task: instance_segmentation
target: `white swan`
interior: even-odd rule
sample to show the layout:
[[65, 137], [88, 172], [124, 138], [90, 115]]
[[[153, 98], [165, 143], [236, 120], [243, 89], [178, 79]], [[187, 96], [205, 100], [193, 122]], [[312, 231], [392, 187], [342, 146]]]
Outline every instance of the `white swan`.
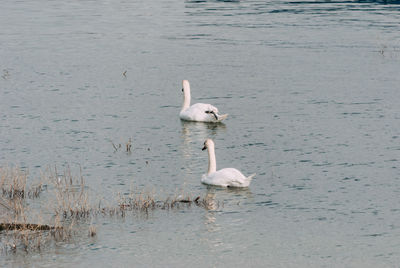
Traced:
[[204, 143], [204, 146], [202, 150], [208, 149], [209, 164], [208, 169], [208, 173], [203, 175], [201, 181], [202, 183], [211, 185], [227, 187], [248, 187], [252, 179], [256, 174], [253, 174], [248, 177], [246, 177], [238, 170], [234, 168], [226, 168], [216, 171], [216, 166], [215, 147], [214, 143], [211, 139], [207, 139]]
[[220, 115], [218, 112], [218, 109], [210, 104], [197, 103], [191, 106], [190, 105], [191, 98], [190, 89], [190, 85], [188, 80], [182, 80], [182, 91], [184, 94], [184, 99], [183, 106], [181, 110], [179, 115], [182, 120], [190, 121], [209, 122], [220, 122], [226, 118], [229, 115], [227, 114]]

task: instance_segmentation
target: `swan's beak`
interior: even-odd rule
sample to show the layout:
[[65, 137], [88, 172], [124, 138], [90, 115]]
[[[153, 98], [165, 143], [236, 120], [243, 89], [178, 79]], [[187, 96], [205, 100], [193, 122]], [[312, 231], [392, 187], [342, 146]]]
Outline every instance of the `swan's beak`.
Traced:
[[204, 148], [203, 146], [202, 151], [206, 150], [207, 148], [204, 144]]

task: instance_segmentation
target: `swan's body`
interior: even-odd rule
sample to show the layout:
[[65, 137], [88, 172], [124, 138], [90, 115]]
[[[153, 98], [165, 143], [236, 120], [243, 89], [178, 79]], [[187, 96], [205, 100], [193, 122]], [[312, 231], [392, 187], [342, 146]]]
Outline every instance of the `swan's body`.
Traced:
[[191, 98], [190, 89], [190, 85], [188, 80], [183, 80], [182, 85], [182, 90], [184, 94], [184, 100], [182, 108], [179, 115], [182, 120], [190, 121], [209, 122], [220, 122], [225, 119], [228, 115], [226, 114], [220, 115], [217, 108], [211, 104], [197, 103], [191, 106], [190, 105]]
[[209, 163], [208, 170], [207, 174], [202, 175], [201, 183], [212, 185], [226, 187], [248, 187], [251, 181], [255, 174], [250, 175], [249, 177], [244, 176], [240, 171], [234, 168], [225, 168], [217, 171], [216, 166], [215, 147], [214, 143], [211, 139], [207, 139], [204, 144], [203, 150], [208, 149]]
[[201, 181], [202, 183], [211, 185], [227, 187], [248, 187], [251, 181], [255, 174], [251, 176], [247, 177], [246, 177], [238, 170], [234, 168], [226, 168], [219, 170], [210, 174], [204, 174]]
[[[180, 113], [180, 118], [183, 120], [190, 121], [211, 122], [220, 122], [227, 117], [227, 114], [221, 115], [219, 115], [218, 110], [216, 107], [210, 104], [198, 103], [197, 103], [185, 109], [182, 109]], [[214, 113], [216, 116], [212, 115]]]

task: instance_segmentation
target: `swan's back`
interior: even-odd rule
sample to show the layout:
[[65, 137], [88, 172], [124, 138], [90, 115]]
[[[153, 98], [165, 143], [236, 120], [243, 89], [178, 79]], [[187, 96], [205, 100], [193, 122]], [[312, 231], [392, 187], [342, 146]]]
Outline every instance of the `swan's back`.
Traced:
[[217, 114], [218, 114], [218, 109], [212, 105], [211, 104], [197, 103], [185, 109], [180, 112], [180, 118], [184, 120], [191, 121], [198, 121], [213, 122], [220, 121], [226, 118], [226, 116], [220, 119], [221, 120], [216, 120], [216, 119], [213, 114], [206, 112], [212, 111]]
[[254, 175], [248, 176], [250, 177], [245, 177], [240, 171], [234, 168], [225, 168], [212, 173], [203, 175], [201, 182], [205, 184], [227, 187], [248, 187]]

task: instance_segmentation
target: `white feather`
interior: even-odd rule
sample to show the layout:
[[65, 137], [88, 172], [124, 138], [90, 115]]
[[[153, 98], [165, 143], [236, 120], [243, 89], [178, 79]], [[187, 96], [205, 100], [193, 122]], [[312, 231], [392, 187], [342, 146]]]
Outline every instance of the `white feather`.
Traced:
[[191, 98], [190, 85], [188, 80], [183, 80], [182, 84], [183, 88], [184, 98], [183, 106], [181, 110], [179, 115], [182, 120], [190, 121], [209, 122], [220, 122], [226, 118], [229, 115], [227, 114], [220, 115], [218, 109], [214, 106], [210, 104], [199, 103], [193, 104], [191, 107], [190, 104]]
[[208, 149], [209, 162], [208, 173], [203, 175], [201, 181], [202, 183], [212, 185], [226, 187], [247, 187], [250, 185], [252, 178], [257, 174], [253, 174], [247, 177], [243, 175], [240, 171], [234, 168], [225, 168], [217, 171], [216, 168], [215, 147], [214, 143], [211, 139], [207, 139], [203, 145]]

